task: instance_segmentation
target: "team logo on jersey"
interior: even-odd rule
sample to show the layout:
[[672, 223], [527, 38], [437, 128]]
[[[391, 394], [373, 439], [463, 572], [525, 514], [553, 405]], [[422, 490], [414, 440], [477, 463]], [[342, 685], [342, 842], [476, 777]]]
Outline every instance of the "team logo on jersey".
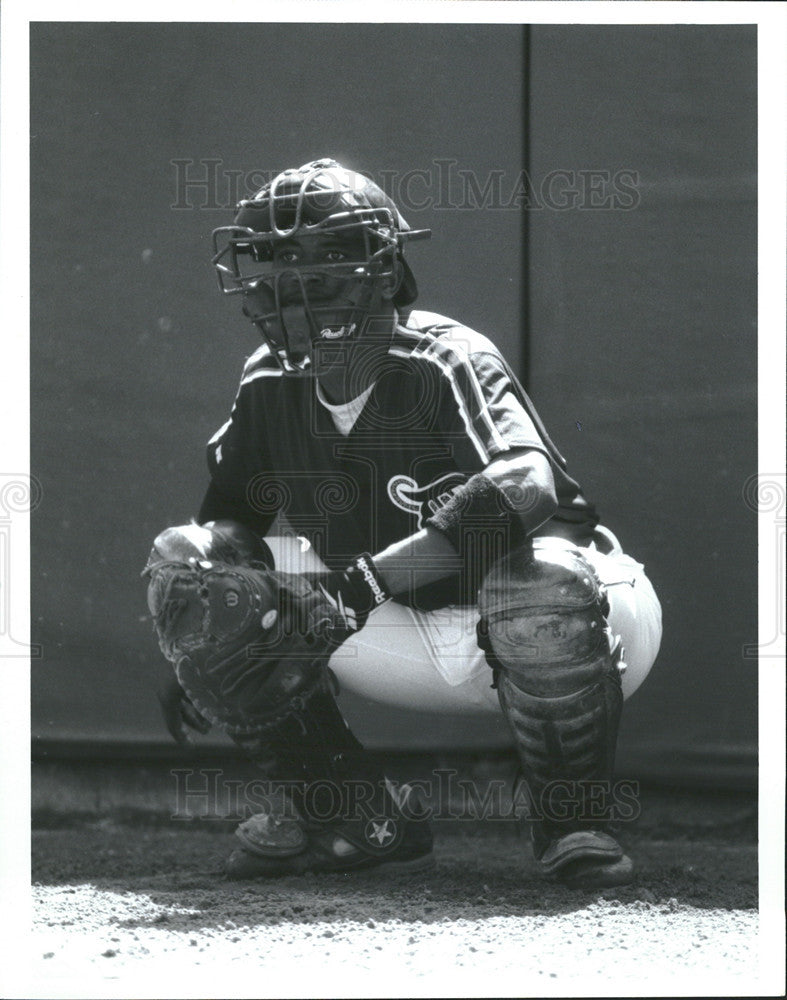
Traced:
[[421, 487], [412, 477], [404, 475], [393, 476], [388, 483], [387, 490], [389, 498], [394, 505], [405, 512], [418, 515], [418, 529], [423, 527], [426, 520], [449, 501], [454, 494], [466, 481], [467, 477], [460, 473], [449, 473]]

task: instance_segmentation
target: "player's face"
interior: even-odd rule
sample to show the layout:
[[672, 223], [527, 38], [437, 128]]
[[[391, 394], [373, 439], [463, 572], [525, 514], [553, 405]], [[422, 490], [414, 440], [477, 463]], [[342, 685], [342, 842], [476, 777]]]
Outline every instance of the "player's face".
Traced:
[[321, 234], [284, 240], [274, 245], [265, 277], [244, 292], [243, 312], [263, 328], [269, 343], [278, 348], [286, 348], [292, 361], [300, 366], [309, 355], [312, 374], [320, 374], [317, 368], [330, 363], [333, 368], [349, 353], [335, 348], [348, 346], [370, 314], [381, 310], [386, 297], [380, 281], [369, 277], [364, 267], [370, 251], [363, 237], [341, 238], [333, 234]]

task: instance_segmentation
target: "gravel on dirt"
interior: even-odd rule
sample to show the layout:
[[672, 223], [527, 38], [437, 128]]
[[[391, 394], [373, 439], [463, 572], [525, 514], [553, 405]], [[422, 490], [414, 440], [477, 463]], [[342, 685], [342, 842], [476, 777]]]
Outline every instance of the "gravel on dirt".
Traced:
[[226, 882], [222, 874], [223, 859], [235, 840], [217, 827], [196, 823], [157, 827], [129, 826], [106, 818], [71, 828], [34, 831], [35, 980], [44, 996], [260, 996], [349, 997], [354, 996], [749, 995], [758, 969], [757, 848], [750, 832], [728, 836], [714, 828], [663, 837], [657, 826], [625, 841], [639, 868], [634, 885], [618, 889], [579, 893], [542, 880], [511, 823], [488, 822], [474, 827], [436, 823], [436, 869], [409, 877], [381, 872], [290, 877], [273, 881]]

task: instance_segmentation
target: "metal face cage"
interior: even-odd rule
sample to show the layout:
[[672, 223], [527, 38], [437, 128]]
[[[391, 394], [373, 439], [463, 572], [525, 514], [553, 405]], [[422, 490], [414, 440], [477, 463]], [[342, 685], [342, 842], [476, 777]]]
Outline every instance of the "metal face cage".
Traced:
[[[233, 225], [218, 227], [212, 232], [213, 260], [221, 293], [229, 295], [260, 291], [270, 305], [248, 314], [268, 343], [281, 367], [292, 374], [306, 373], [310, 359], [294, 356], [283, 309], [294, 296], [303, 311], [312, 341], [320, 337], [320, 314], [333, 310], [329, 304], [322, 305], [314, 290], [329, 283], [341, 288], [348, 313], [347, 330], [361, 330], [376, 282], [393, 278], [399, 262], [401, 299], [410, 302], [417, 293], [414, 278], [403, 258], [404, 241], [430, 237], [430, 230], [411, 230], [390, 198], [367, 177], [344, 169], [333, 160], [318, 160], [297, 170], [285, 170], [252, 198], [240, 202]], [[276, 261], [275, 247], [293, 239], [306, 246], [329, 237], [352, 248], [351, 260], [298, 264]]]

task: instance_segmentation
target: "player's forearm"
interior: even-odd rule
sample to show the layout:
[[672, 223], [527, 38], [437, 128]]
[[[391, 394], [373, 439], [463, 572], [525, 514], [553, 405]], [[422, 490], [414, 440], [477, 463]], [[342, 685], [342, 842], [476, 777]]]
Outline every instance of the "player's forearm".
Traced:
[[344, 571], [331, 572], [319, 581], [319, 585], [338, 610], [349, 609], [357, 622], [365, 621], [371, 610], [388, 599], [397, 598], [409, 604], [418, 590], [447, 578], [463, 575], [463, 586], [478, 589], [495, 561], [520, 544], [552, 514], [557, 504], [551, 472], [547, 457], [531, 450], [523, 450], [498, 459], [458, 489], [447, 503], [430, 516], [424, 528], [371, 555], [362, 552]]
[[374, 562], [389, 594], [396, 596], [406, 594], [417, 588], [456, 574], [462, 569], [462, 560], [446, 537], [436, 529], [428, 527], [392, 544], [374, 556]]
[[[557, 506], [552, 475], [548, 460], [542, 453], [530, 450], [521, 450], [504, 455], [492, 462], [482, 473], [501, 492], [492, 503], [487, 497], [483, 501], [491, 509], [481, 511], [473, 510], [472, 523], [464, 524], [462, 506], [472, 507], [473, 502], [457, 493], [458, 509], [455, 522], [445, 530], [429, 525], [416, 533], [394, 543], [374, 556], [374, 563], [388, 593], [394, 597], [410, 593], [420, 587], [470, 569], [462, 553], [466, 547], [456, 540], [465, 531], [472, 533], [473, 527], [481, 521], [487, 522], [477, 530], [483, 531], [491, 528], [495, 536], [502, 528], [512, 544], [530, 535], [553, 514]], [[483, 562], [484, 553], [493, 558], [498, 543], [490, 541], [488, 545], [471, 544], [465, 554], [469, 559]], [[510, 508], [508, 520], [500, 515], [506, 507]], [[476, 573], [484, 575], [484, 566], [474, 567]]]

